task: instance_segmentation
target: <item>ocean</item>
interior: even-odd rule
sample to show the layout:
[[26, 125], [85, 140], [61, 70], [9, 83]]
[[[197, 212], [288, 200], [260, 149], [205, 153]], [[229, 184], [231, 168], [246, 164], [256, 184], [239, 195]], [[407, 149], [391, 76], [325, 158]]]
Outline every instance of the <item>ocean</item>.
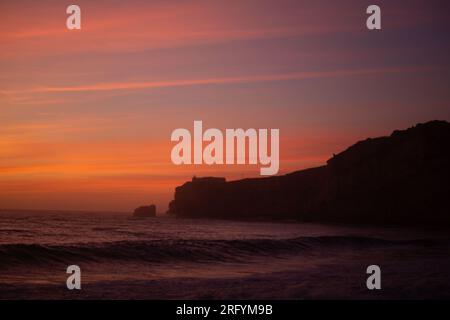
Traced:
[[[135, 218], [123, 213], [94, 213], [16, 211], [2, 210], [0, 214], [0, 299], [406, 299], [423, 299], [450, 298], [450, 239], [448, 230], [433, 228], [413, 229], [409, 228], [331, 225], [288, 222], [255, 222], [199, 219], [184, 219], [172, 217]], [[78, 265], [81, 269], [81, 290], [68, 290], [66, 285], [68, 265]], [[369, 275], [365, 271], [369, 265], [378, 265], [381, 270], [381, 290], [369, 290], [365, 284]]]

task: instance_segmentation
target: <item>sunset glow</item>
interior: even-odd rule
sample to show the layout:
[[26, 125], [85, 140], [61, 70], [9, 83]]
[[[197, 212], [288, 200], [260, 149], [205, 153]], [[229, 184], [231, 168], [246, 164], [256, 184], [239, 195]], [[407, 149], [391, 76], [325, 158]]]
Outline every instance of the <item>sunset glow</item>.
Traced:
[[259, 165], [174, 166], [170, 158], [172, 129], [191, 127], [194, 120], [202, 120], [208, 128], [280, 128], [280, 174], [325, 164], [331, 156], [359, 140], [371, 136], [388, 135], [395, 129], [434, 119], [450, 120], [450, 102], [448, 46], [444, 14], [435, 13], [424, 1], [410, 1], [407, 11], [394, 1], [385, 2], [383, 21], [389, 33], [368, 33], [365, 27], [365, 4], [357, 1], [330, 2], [314, 1], [131, 1], [76, 1], [82, 9], [82, 30], [68, 31], [65, 25], [65, 3], [57, 1], [0, 2], [0, 208], [22, 209], [52, 209], [129, 211], [142, 203], [156, 203], [159, 212], [164, 213], [176, 187], [195, 176], [225, 176], [228, 180], [259, 176]]

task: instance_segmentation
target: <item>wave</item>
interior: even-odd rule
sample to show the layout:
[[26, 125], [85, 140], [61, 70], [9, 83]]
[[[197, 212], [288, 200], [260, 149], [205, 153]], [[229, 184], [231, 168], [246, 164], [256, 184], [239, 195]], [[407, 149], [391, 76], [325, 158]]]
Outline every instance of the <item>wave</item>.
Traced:
[[361, 249], [384, 246], [428, 246], [443, 245], [450, 246], [450, 240], [387, 240], [374, 238], [341, 236], [321, 236], [317, 237], [302, 237], [290, 239], [255, 239], [233, 240], [162, 240], [140, 241], [125, 241], [63, 245], [17, 244], [0, 244], [0, 268], [22, 265], [45, 265], [57, 263], [66, 264], [85, 262], [130, 262], [165, 263], [181, 261], [190, 262], [232, 262], [247, 261], [251, 258], [264, 257], [281, 257], [301, 253], [309, 253], [326, 252], [326, 250], [353, 249]]

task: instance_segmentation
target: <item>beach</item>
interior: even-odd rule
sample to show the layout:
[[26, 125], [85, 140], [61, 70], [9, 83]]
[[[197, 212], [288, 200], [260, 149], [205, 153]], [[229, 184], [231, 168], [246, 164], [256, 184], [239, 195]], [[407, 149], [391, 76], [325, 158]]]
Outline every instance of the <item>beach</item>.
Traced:
[[[450, 242], [446, 231], [432, 228], [413, 229], [409, 228], [329, 225], [286, 222], [256, 222], [160, 217], [141, 219], [132, 218], [127, 214], [51, 212], [2, 212], [0, 218], [0, 299], [290, 299], [437, 299], [450, 297]], [[368, 290], [366, 286], [368, 265], [379, 265], [382, 272], [382, 290]], [[66, 286], [68, 265], [78, 265], [81, 270], [81, 290], [68, 290]]]

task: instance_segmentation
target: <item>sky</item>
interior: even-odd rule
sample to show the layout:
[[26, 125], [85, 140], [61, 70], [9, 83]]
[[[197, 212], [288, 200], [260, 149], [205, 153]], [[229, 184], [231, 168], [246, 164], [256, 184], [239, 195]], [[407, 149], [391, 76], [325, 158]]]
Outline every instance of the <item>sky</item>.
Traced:
[[[193, 120], [202, 120], [204, 128], [280, 128], [280, 174], [325, 164], [327, 159], [361, 139], [383, 135], [434, 119], [450, 120], [450, 62], [449, 1], [376, 1], [382, 11], [382, 30], [370, 31], [366, 28], [366, 9], [372, 1], [231, 0], [227, 1], [84, 1], [0, 1], [0, 208], [129, 211], [140, 205], [153, 203], [164, 213], [176, 187], [195, 176], [224, 176], [229, 180], [259, 176], [259, 165], [174, 166], [171, 161], [171, 132], [179, 127], [193, 130]], [[81, 30], [68, 30], [66, 8], [71, 3], [81, 7]]]

